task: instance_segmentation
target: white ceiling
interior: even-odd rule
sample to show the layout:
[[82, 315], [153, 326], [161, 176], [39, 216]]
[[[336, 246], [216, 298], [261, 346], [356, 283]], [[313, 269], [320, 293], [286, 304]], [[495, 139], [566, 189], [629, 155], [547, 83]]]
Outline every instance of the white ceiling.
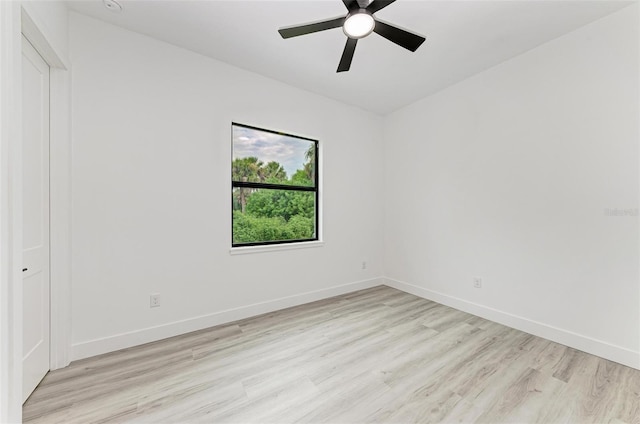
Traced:
[[414, 54], [374, 34], [359, 41], [350, 71], [337, 74], [336, 70], [346, 39], [340, 28], [284, 40], [278, 35], [277, 28], [332, 18], [347, 14], [341, 0], [304, 1], [300, 0], [206, 1], [176, 0], [118, 0], [124, 9], [119, 15], [107, 10], [100, 0], [67, 1], [71, 9], [127, 29], [138, 32], [315, 93], [383, 115], [402, 107], [628, 5], [630, 1], [559, 1], [553, 0], [463, 1], [400, 0], [375, 14], [381, 19], [427, 37], [426, 41]]

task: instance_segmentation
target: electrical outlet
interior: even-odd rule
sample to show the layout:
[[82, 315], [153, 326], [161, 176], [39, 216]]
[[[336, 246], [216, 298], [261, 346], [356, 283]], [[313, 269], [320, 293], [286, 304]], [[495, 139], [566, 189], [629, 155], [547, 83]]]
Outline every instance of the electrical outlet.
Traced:
[[367, 269], [367, 263], [368, 262], [364, 261], [362, 263], [362, 268], [363, 270]]
[[482, 288], [482, 278], [480, 277], [474, 277], [473, 280], [473, 284], [475, 288]]
[[160, 305], [160, 294], [151, 294], [150, 297], [150, 307], [152, 308], [161, 306]]

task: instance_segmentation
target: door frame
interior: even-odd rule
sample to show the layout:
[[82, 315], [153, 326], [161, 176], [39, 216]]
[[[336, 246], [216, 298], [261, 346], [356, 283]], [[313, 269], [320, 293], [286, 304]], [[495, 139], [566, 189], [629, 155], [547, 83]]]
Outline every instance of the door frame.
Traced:
[[34, 47], [50, 67], [50, 266], [50, 336], [51, 341], [50, 366], [51, 370], [66, 367], [70, 363], [71, 293], [71, 180], [70, 93], [70, 74], [66, 59], [55, 50], [40, 26], [26, 8], [29, 3], [24, 3], [21, 12], [21, 32]]
[[71, 299], [71, 189], [70, 73], [66, 53], [62, 51], [41, 17], [29, 2], [0, 2], [0, 422], [20, 422], [22, 417], [22, 327], [22, 191], [21, 87], [22, 34], [26, 37], [50, 66], [50, 181], [55, 181], [50, 187], [50, 323], [51, 340], [50, 369], [56, 369], [68, 365], [70, 356]]

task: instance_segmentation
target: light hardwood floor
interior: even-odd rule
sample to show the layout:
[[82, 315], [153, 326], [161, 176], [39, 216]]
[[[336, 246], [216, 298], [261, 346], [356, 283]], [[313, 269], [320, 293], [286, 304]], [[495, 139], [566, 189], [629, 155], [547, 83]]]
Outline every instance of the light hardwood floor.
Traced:
[[271, 422], [275, 423], [308, 422], [339, 423], [374, 422], [580, 423], [640, 423], [640, 371], [638, 371], [384, 286], [380, 286], [109, 354], [74, 362], [67, 368], [49, 373], [24, 406], [24, 421], [31, 423], [81, 423], [126, 422], [165, 423]]

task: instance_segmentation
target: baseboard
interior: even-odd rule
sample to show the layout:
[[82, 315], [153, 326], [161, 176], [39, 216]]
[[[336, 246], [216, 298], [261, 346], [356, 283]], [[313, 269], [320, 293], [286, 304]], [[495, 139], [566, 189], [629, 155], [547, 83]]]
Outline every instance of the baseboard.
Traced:
[[286, 308], [324, 299], [384, 284], [383, 278], [375, 278], [341, 285], [319, 290], [286, 297], [187, 319], [98, 339], [73, 344], [71, 348], [71, 360], [77, 360], [147, 343], [191, 332]]
[[466, 312], [501, 324], [522, 331], [619, 363], [640, 370], [640, 352], [631, 350], [569, 331], [558, 328], [522, 317], [438, 292], [404, 282], [384, 277], [384, 284], [390, 287]]

